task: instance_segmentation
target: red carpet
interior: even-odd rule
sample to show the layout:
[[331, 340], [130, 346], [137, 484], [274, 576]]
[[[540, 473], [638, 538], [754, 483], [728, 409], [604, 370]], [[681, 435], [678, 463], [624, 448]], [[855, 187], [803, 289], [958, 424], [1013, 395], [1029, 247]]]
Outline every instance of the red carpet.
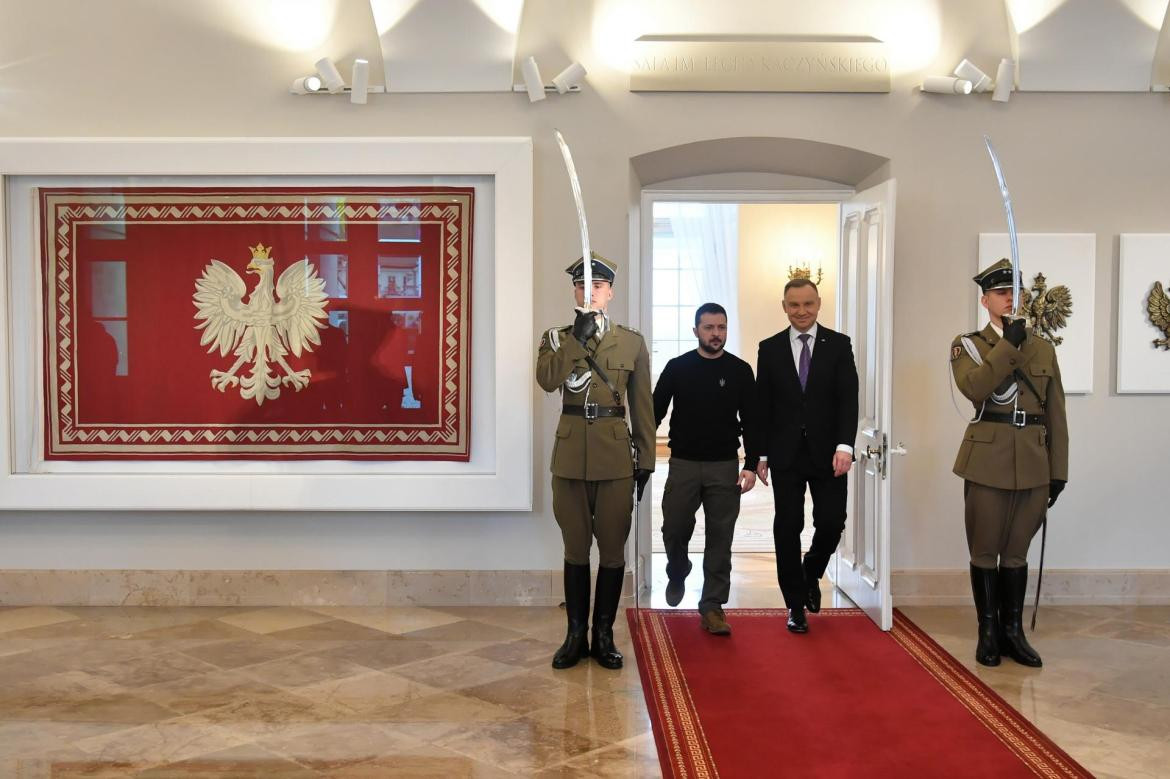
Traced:
[[627, 610], [664, 776], [669, 777], [897, 777], [1088, 777], [1092, 776], [897, 610], [893, 631], [884, 634], [858, 609], [827, 609], [809, 617], [810, 633], [799, 637], [786, 632], [784, 610], [727, 610], [734, 635], [725, 639], [702, 632], [695, 611]]

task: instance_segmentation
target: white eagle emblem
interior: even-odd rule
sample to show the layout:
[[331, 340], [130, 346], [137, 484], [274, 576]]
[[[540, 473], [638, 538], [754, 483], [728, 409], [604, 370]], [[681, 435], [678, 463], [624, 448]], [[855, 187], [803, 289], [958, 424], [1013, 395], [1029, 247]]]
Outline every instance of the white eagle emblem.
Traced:
[[719, 382], [720, 387], [724, 387], [726, 383], [725, 379], [720, 377]]
[[[297, 261], [284, 270], [276, 282], [275, 291], [279, 301], [274, 298], [272, 249], [259, 244], [252, 250], [252, 260], [245, 270], [258, 275], [259, 280], [245, 302], [246, 284], [236, 271], [214, 258], [195, 282], [196, 329], [203, 329], [200, 346], [209, 345], [209, 354], [217, 349], [222, 357], [232, 350], [237, 359], [228, 371], [211, 370], [211, 386], [223, 393], [229, 385], [239, 386], [242, 399], [255, 399], [257, 404], [279, 397], [281, 385], [291, 385], [297, 392], [309, 384], [310, 370], [294, 371], [285, 359], [290, 350], [297, 357], [321, 343], [317, 330], [325, 328], [327, 296], [324, 291], [325, 284], [307, 258]], [[237, 377], [236, 373], [247, 361], [253, 364], [247, 375]], [[283, 369], [283, 376], [271, 371], [273, 361]]]

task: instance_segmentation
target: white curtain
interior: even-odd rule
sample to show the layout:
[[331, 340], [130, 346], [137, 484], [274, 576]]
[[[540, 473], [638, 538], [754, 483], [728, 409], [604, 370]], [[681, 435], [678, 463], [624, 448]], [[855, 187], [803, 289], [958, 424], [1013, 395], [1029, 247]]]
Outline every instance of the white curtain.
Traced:
[[738, 205], [731, 204], [674, 203], [669, 216], [671, 228], [678, 250], [680, 273], [691, 273], [699, 292], [700, 303], [713, 302], [726, 308], [728, 323], [728, 340], [724, 348], [742, 358], [739, 348], [738, 289]]

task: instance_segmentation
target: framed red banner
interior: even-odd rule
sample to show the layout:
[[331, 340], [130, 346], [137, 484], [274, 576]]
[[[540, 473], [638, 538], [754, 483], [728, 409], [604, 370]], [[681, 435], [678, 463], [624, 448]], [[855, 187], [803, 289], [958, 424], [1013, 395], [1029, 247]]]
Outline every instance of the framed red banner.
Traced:
[[38, 189], [43, 292], [44, 456], [46, 460], [289, 459], [468, 460], [470, 455], [471, 288], [474, 187], [294, 187], [140, 188], [52, 187]]

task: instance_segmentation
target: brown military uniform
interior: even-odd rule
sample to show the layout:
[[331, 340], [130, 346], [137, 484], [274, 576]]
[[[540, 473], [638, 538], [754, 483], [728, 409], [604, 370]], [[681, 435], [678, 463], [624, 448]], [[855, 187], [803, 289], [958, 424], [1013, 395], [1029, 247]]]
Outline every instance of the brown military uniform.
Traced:
[[[1031, 333], [1018, 349], [1002, 338], [989, 323], [982, 331], [955, 338], [951, 348], [951, 367], [957, 387], [974, 405], [976, 418], [968, 425], [952, 471], [965, 479], [966, 524], [972, 563], [978, 567], [995, 568], [999, 557], [1006, 568], [1024, 565], [1029, 544], [1044, 518], [1050, 482], [1068, 480], [1068, 434], [1063, 387], [1054, 347], [1047, 341]], [[1016, 374], [1017, 370], [1030, 381], [1035, 390], [1019, 379], [1015, 398], [1000, 405], [991, 396]], [[998, 415], [1012, 415], [1014, 422], [990, 421]], [[981, 364], [968, 352], [973, 347], [980, 357]]]
[[624, 547], [630, 529], [633, 504], [634, 453], [639, 468], [653, 471], [655, 434], [648, 351], [641, 335], [637, 331], [606, 321], [603, 333], [587, 344], [591, 354], [618, 392], [617, 399], [605, 381], [589, 368], [585, 349], [572, 336], [571, 327], [553, 328], [545, 333], [539, 348], [536, 373], [539, 385], [547, 392], [561, 390], [563, 407], [578, 408], [594, 403], [600, 408], [624, 407], [625, 416], [599, 416], [594, 419], [563, 413], [558, 422], [551, 464], [554, 513], [563, 533], [566, 562], [587, 566], [593, 538], [597, 538], [601, 567], [624, 567]]

